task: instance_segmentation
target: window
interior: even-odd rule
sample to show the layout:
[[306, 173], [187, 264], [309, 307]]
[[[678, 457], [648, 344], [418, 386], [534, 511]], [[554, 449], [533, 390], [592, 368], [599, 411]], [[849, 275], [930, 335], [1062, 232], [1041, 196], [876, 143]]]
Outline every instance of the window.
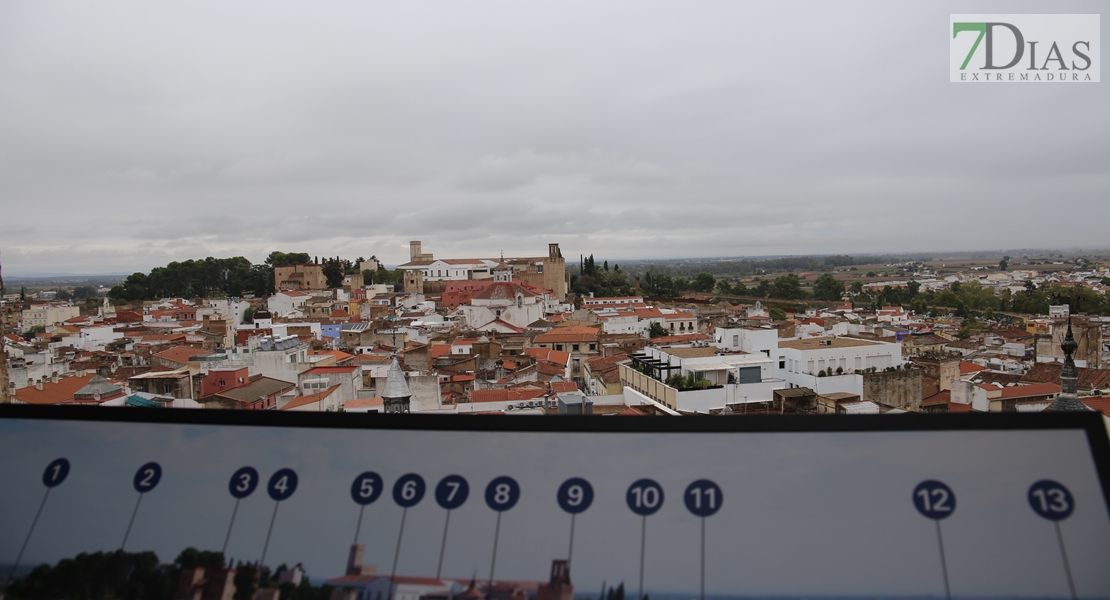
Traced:
[[580, 345], [578, 344], [573, 344], [572, 347], [572, 351], [577, 352], [579, 351], [580, 347]]
[[734, 347], [739, 346], [739, 335], [733, 335], [732, 338], [732, 344], [730, 344]]
[[558, 351], [562, 351], [563, 349], [563, 345], [561, 344], [555, 344], [555, 349]]
[[589, 350], [592, 351], [596, 351], [596, 344], [590, 344], [589, 346]]
[[739, 368], [739, 383], [743, 384], [750, 383], [757, 383], [761, 382], [761, 368], [757, 366], [753, 367], [743, 367]]
[[786, 360], [784, 356], [780, 356], [779, 359], [778, 369], [785, 369], [786, 367]]

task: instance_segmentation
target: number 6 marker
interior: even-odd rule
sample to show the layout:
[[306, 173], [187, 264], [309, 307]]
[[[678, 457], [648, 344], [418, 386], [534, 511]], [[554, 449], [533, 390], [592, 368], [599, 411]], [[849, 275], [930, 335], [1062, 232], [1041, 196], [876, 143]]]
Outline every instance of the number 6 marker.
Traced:
[[394, 581], [403, 535], [408, 508], [416, 505], [421, 501], [425, 493], [425, 482], [419, 474], [409, 473], [398, 479], [393, 488], [392, 495], [395, 502], [403, 508], [401, 520], [390, 578], [391, 591], [388, 597], [393, 598], [396, 594]]
[[956, 505], [956, 497], [952, 490], [945, 484], [936, 480], [927, 480], [918, 484], [915, 488], [912, 497], [915, 508], [924, 516], [935, 521], [943, 576], [945, 585], [946, 599], [951, 600], [951, 594], [948, 576], [940, 521], [950, 516], [954, 512]]

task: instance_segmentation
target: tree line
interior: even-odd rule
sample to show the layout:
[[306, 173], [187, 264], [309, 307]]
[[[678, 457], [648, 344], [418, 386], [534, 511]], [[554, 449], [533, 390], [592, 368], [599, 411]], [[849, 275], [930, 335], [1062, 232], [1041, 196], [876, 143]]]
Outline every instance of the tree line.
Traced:
[[[136, 272], [126, 278], [122, 284], [113, 287], [107, 294], [115, 302], [135, 302], [173, 297], [191, 298], [220, 297], [267, 296], [275, 293], [274, 267], [312, 262], [321, 264], [328, 288], [340, 288], [345, 275], [359, 272], [359, 264], [364, 261], [363, 256], [351, 261], [338, 256], [320, 259], [303, 252], [289, 252], [273, 251], [262, 263], [254, 264], [244, 257], [220, 258], [209, 257], [199, 260], [174, 261], [164, 266], [154, 268], [148, 273]], [[362, 271], [365, 284], [379, 283], [394, 284], [403, 281], [403, 272], [399, 269], [392, 272], [380, 267], [377, 271]]]

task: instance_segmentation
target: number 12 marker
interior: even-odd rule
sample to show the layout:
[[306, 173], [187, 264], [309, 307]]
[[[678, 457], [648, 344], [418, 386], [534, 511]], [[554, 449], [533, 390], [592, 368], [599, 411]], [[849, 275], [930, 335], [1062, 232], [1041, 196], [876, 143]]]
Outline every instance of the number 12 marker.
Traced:
[[951, 595], [940, 521], [950, 516], [955, 511], [956, 501], [954, 493], [946, 484], [935, 480], [926, 480], [916, 486], [913, 493], [913, 502], [918, 511], [924, 516], [935, 521], [942, 569], [947, 599], [951, 600]]

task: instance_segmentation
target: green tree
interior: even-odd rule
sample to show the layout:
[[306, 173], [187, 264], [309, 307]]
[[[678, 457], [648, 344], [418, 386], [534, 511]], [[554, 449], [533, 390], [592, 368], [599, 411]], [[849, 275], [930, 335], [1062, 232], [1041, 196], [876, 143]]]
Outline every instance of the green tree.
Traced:
[[697, 276], [692, 284], [693, 290], [701, 292], [712, 292], [716, 284], [715, 276], [707, 272], [700, 272]]
[[344, 275], [343, 263], [337, 259], [329, 259], [325, 264], [322, 270], [326, 280], [326, 285], [330, 288], [338, 288], [342, 286]]
[[776, 278], [770, 287], [770, 295], [772, 298], [792, 300], [805, 298], [807, 293], [802, 289], [799, 277], [796, 273], [789, 273]]
[[776, 307], [771, 307], [768, 311], [769, 316], [774, 320], [779, 321], [786, 320], [787, 316], [785, 312], [781, 309]]
[[651, 322], [649, 329], [649, 337], [654, 338], [665, 336], [669, 336], [669, 332], [664, 326], [657, 322]]
[[829, 273], [823, 273], [815, 282], [813, 288], [813, 297], [818, 300], [833, 301], [839, 301], [843, 295], [844, 287], [842, 283]]

